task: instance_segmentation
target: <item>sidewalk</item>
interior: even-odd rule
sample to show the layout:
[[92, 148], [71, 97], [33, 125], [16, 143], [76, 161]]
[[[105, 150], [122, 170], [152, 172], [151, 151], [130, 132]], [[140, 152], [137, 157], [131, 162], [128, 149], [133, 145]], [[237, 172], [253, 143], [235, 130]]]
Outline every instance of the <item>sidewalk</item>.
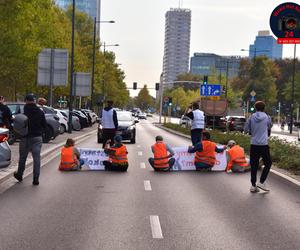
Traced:
[[292, 136], [296, 136], [298, 135], [298, 131], [297, 128], [293, 128], [293, 132], [294, 133], [290, 134], [287, 124], [284, 128], [284, 130], [281, 129], [280, 125], [276, 124], [273, 124], [272, 131], [274, 133], [286, 135]]
[[[67, 138], [71, 138], [77, 141], [87, 137], [91, 135], [95, 134], [95, 141], [96, 139], [96, 132], [97, 124], [94, 124], [92, 127], [86, 128], [80, 131], [73, 131], [72, 134], [66, 133], [63, 134], [58, 136], [55, 140], [43, 144], [41, 154], [41, 158], [42, 160], [48, 156], [52, 153], [58, 151], [65, 143], [67, 139]], [[0, 184], [10, 178], [17, 169], [18, 168], [19, 150], [19, 143], [17, 142], [10, 146], [11, 148], [12, 157], [10, 166], [6, 168], [2, 169], [0, 169]], [[31, 165], [32, 165], [32, 158], [31, 154], [29, 154], [27, 159], [26, 166], [27, 167]]]

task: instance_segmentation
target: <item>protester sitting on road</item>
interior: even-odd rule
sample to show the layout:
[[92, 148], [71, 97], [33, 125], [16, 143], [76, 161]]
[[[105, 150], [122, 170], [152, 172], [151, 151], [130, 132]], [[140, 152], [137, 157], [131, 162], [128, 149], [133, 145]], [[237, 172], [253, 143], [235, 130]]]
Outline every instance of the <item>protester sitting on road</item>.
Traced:
[[109, 156], [109, 160], [103, 162], [104, 166], [105, 166], [105, 170], [110, 171], [127, 171], [128, 167], [128, 161], [127, 154], [128, 154], [126, 146], [122, 143], [122, 138], [119, 134], [114, 137], [114, 144], [110, 147], [111, 141], [107, 140], [105, 145], [104, 152]]
[[234, 140], [230, 140], [227, 145], [229, 148], [227, 151], [227, 166], [225, 171], [228, 172], [231, 170], [232, 172], [239, 173], [245, 172], [250, 170], [250, 166], [246, 159], [244, 150], [241, 146], [237, 145], [237, 144]]
[[215, 142], [210, 141], [210, 133], [206, 131], [205, 130], [202, 134], [202, 142], [198, 142], [195, 146], [191, 146], [188, 148], [188, 152], [191, 153], [195, 153], [194, 163], [196, 168], [196, 170], [211, 170], [211, 169], [214, 165], [216, 161], [216, 151], [217, 153], [221, 153], [226, 149], [226, 145], [222, 148], [218, 148]]
[[149, 158], [148, 161], [155, 171], [169, 171], [175, 163], [175, 159], [171, 156], [174, 156], [174, 152], [171, 147], [167, 144], [163, 142], [163, 137], [161, 136], [156, 136], [156, 142], [155, 144], [151, 146], [152, 151], [154, 155], [154, 158]]
[[65, 145], [64, 146], [61, 150], [61, 160], [59, 168], [59, 170], [64, 171], [73, 171], [80, 170], [84, 162], [80, 158], [80, 154], [79, 150], [75, 147], [74, 148], [75, 142], [73, 139], [69, 138], [68, 138]]

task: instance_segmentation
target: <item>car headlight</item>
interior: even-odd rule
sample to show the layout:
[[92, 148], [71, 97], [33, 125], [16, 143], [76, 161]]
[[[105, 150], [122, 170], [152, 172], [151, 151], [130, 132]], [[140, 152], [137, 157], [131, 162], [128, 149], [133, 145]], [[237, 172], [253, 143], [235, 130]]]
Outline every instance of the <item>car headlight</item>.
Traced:
[[102, 126], [103, 125], [99, 124], [98, 128], [102, 130]]

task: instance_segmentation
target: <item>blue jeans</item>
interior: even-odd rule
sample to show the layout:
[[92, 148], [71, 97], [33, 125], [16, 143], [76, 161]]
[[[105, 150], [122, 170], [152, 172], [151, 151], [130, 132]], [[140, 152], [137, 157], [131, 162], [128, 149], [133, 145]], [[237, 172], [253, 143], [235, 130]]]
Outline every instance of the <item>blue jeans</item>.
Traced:
[[192, 129], [191, 132], [191, 138], [192, 144], [193, 146], [202, 141], [202, 133], [203, 129]]

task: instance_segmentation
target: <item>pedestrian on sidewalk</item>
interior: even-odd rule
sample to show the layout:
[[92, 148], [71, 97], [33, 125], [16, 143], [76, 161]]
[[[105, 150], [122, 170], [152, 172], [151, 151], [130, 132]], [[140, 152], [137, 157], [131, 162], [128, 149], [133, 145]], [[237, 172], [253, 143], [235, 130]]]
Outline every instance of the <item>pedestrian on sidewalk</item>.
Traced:
[[44, 112], [37, 107], [36, 102], [36, 97], [32, 94], [28, 94], [25, 98], [24, 115], [28, 117], [28, 131], [27, 135], [23, 136], [19, 144], [19, 157], [18, 170], [14, 173], [14, 177], [20, 182], [22, 181], [25, 168], [26, 160], [29, 152], [33, 153], [32, 154], [33, 160], [33, 185], [39, 185], [39, 181], [41, 160], [42, 135], [43, 131], [47, 125], [45, 117]]
[[184, 115], [191, 119], [192, 120], [191, 133], [191, 137], [192, 145], [194, 146], [202, 140], [202, 132], [205, 126], [205, 119], [204, 112], [200, 110], [200, 107], [198, 102], [194, 102], [193, 104], [189, 106]]
[[10, 129], [12, 128], [12, 122], [13, 124], [12, 118], [12, 114], [10, 110], [7, 105], [4, 104], [5, 99], [4, 98], [3, 96], [0, 96], [0, 127]]
[[118, 126], [118, 122], [117, 115], [116, 111], [113, 108], [113, 102], [112, 100], [108, 100], [107, 102], [107, 106], [102, 110], [102, 115], [101, 122], [102, 128], [103, 148], [105, 148], [105, 146], [108, 140], [110, 141], [110, 146], [114, 145], [113, 144], [114, 137], [115, 137]]
[[[269, 191], [265, 183], [269, 173], [272, 164], [268, 142], [268, 137], [270, 136], [272, 125], [271, 118], [264, 111], [265, 107], [265, 103], [261, 101], [256, 101], [255, 106], [256, 112], [247, 120], [244, 131], [251, 135], [250, 157], [251, 173], [251, 184], [250, 192], [259, 192], [259, 188], [265, 191]], [[259, 166], [259, 161], [261, 157], [263, 159], [264, 167], [260, 178], [260, 182], [256, 185], [257, 179], [257, 173]]]
[[156, 136], [156, 142], [155, 144], [151, 146], [152, 151], [154, 155], [154, 158], [152, 157], [148, 159], [149, 162], [155, 171], [169, 171], [173, 166], [175, 162], [175, 160], [173, 157], [175, 153], [172, 149], [168, 144], [164, 143], [163, 138], [162, 136]]
[[79, 150], [75, 147], [75, 142], [73, 139], [69, 138], [68, 138], [65, 145], [64, 146], [61, 150], [61, 160], [59, 168], [59, 170], [64, 171], [72, 171], [81, 170], [81, 166], [85, 163], [84, 162], [81, 158], [80, 160], [80, 154]]

